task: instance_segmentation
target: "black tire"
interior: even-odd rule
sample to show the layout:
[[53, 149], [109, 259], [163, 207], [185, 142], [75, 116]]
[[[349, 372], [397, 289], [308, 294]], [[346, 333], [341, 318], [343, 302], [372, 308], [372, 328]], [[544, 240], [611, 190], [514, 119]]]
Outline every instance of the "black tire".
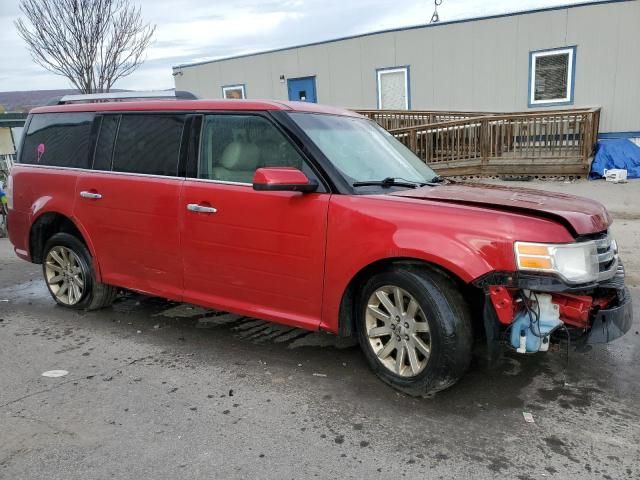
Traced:
[[[63, 307], [78, 310], [95, 310], [104, 308], [110, 306], [116, 298], [118, 293], [118, 288], [101, 283], [96, 281], [95, 272], [91, 255], [83, 242], [73, 235], [66, 233], [57, 233], [48, 240], [45, 245], [43, 255], [43, 273], [48, 290], [54, 300]], [[52, 290], [47, 281], [46, 264], [46, 260], [49, 252], [56, 247], [65, 247], [75, 253], [77, 256], [84, 280], [84, 290], [80, 299], [77, 303], [70, 305], [63, 302], [58, 298]]]
[[[374, 275], [363, 285], [356, 303], [356, 322], [358, 339], [364, 354], [371, 368], [380, 379], [397, 390], [412, 396], [428, 396], [451, 386], [458, 381], [468, 368], [471, 359], [472, 343], [472, 324], [469, 309], [454, 281], [440, 272], [420, 266], [402, 265]], [[371, 344], [366, 330], [365, 318], [369, 297], [380, 288], [386, 286], [397, 286], [413, 296], [423, 311], [430, 329], [429, 336], [431, 352], [424, 369], [415, 376], [401, 376], [393, 372], [382, 363]]]

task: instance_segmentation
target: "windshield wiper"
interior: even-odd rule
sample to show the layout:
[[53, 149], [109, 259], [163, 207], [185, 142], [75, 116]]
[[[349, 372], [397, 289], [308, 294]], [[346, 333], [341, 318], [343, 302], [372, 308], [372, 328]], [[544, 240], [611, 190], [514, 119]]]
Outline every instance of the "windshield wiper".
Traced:
[[393, 186], [397, 186], [413, 188], [417, 188], [424, 185], [423, 183], [410, 181], [399, 178], [389, 177], [382, 180], [360, 181], [352, 184], [353, 187], [374, 186], [381, 186], [384, 188], [389, 188]]
[[444, 177], [438, 176], [436, 176], [432, 178], [430, 183], [442, 183], [446, 181], [447, 181]]
[[411, 181], [398, 177], [388, 177], [382, 180], [360, 181], [352, 184], [353, 187], [374, 186], [381, 186], [384, 188], [389, 188], [393, 186], [397, 186], [413, 188], [428, 186], [434, 187], [444, 183], [448, 183], [452, 181], [439, 176], [435, 176], [428, 182]]

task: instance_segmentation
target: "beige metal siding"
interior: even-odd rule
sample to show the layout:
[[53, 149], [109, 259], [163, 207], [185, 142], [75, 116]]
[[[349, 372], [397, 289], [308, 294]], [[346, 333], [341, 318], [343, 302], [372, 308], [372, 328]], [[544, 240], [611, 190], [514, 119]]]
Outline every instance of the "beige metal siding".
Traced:
[[0, 155], [12, 155], [16, 153], [14, 147], [13, 139], [10, 128], [0, 128]]
[[[328, 73], [330, 80], [331, 95], [329, 104], [342, 106], [350, 108], [355, 107], [362, 104], [368, 96], [363, 95], [363, 90], [365, 86], [362, 82], [362, 71], [360, 51], [360, 43], [359, 39], [350, 40], [332, 43], [326, 45], [328, 52], [330, 63], [330, 69]], [[324, 97], [318, 91], [318, 102], [325, 103]], [[300, 55], [306, 54], [303, 48]], [[375, 101], [375, 93], [373, 96]]]
[[[330, 60], [329, 51], [325, 45], [307, 47], [303, 53], [297, 50], [298, 54], [297, 76], [316, 76], [316, 94], [318, 98], [332, 98], [332, 92]], [[283, 99], [288, 99], [286, 80], [283, 86]], [[273, 76], [278, 77], [280, 76], [275, 72]]]
[[[449, 109], [445, 105], [452, 104], [451, 109], [459, 109], [463, 110], [473, 108], [473, 49], [469, 28], [472, 24], [456, 24], [448, 28], [433, 28], [431, 32], [425, 32], [424, 45], [431, 45], [434, 54], [432, 67], [433, 75], [434, 109]], [[420, 87], [415, 84], [421, 80], [417, 78], [412, 78], [412, 91]], [[414, 104], [413, 108], [422, 108], [419, 104]], [[413, 63], [418, 57], [414, 57]]]
[[[409, 30], [401, 34], [395, 34], [395, 40], [396, 54], [395, 59], [398, 65], [410, 65], [410, 82], [411, 108], [420, 108], [421, 105], [435, 105], [434, 88], [434, 55], [432, 42], [427, 40], [424, 29], [418, 30]], [[364, 105], [367, 109], [371, 107], [375, 108], [375, 95], [372, 106], [370, 102]], [[375, 93], [375, 77], [371, 76], [370, 82], [372, 82]], [[416, 62], [415, 58], [420, 58], [420, 61]]]
[[575, 100], [576, 104], [584, 104], [598, 98], [598, 102], [609, 107], [602, 110], [600, 122], [602, 131], [610, 131], [611, 126], [615, 91], [615, 78], [619, 60], [617, 55], [619, 44], [619, 40], [617, 32], [620, 21], [620, 10], [606, 8], [607, 4], [592, 7], [588, 13], [577, 11], [568, 11], [567, 34], [567, 44], [577, 45], [576, 58], [576, 77]]
[[587, 11], [580, 9], [568, 10], [567, 43], [577, 45], [575, 105], [602, 104], [601, 128], [603, 132], [640, 130], [640, 99], [638, 92], [640, 81], [640, 2], [621, 3], [612, 8], [612, 4], [594, 6]]
[[378, 96], [377, 83], [377, 69], [400, 66], [397, 62], [396, 57], [397, 49], [395, 44], [397, 36], [395, 32], [376, 35], [373, 38], [367, 37], [360, 38], [358, 42], [360, 47], [359, 63], [361, 68], [359, 73], [360, 79], [359, 85], [360, 85], [361, 104], [369, 105], [373, 108], [377, 108], [377, 100]]
[[280, 81], [280, 74], [289, 78], [315, 76], [318, 102], [352, 108], [377, 108], [377, 69], [402, 66], [410, 66], [411, 109], [426, 109], [500, 111], [523, 111], [528, 109], [529, 77], [529, 53], [533, 51], [577, 45], [574, 106], [602, 106], [601, 132], [640, 131], [640, 0], [627, 2], [581, 6], [377, 34], [181, 68], [183, 74], [175, 76], [176, 88], [190, 90], [204, 97], [222, 98], [221, 85], [246, 83], [248, 98], [287, 99], [287, 83]]
[[621, 11], [618, 32], [618, 40], [617, 51], [612, 51], [608, 54], [616, 56], [617, 62], [613, 85], [614, 95], [613, 103], [606, 107], [607, 126], [601, 131], [640, 131], [640, 2], [634, 2], [634, 8], [628, 7]]

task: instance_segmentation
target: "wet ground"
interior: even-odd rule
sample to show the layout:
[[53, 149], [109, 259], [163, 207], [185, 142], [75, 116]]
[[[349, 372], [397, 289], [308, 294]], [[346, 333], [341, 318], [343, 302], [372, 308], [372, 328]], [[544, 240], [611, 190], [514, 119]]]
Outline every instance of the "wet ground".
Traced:
[[[54, 306], [40, 278], [40, 267], [13, 258], [7, 239], [0, 243], [0, 478], [94, 479], [245, 478], [402, 478], [627, 479], [640, 478], [640, 287], [632, 287], [637, 315], [630, 334], [609, 345], [595, 347], [587, 353], [571, 352], [568, 367], [564, 350], [531, 356], [508, 356], [497, 369], [489, 369], [477, 356], [468, 374], [454, 387], [429, 399], [413, 399], [391, 390], [371, 375], [357, 347], [347, 340], [131, 294], [122, 297], [112, 309], [88, 313], [70, 312]], [[637, 232], [637, 220], [628, 220], [628, 230], [618, 221], [619, 240]], [[57, 369], [69, 371], [63, 378], [44, 378], [42, 372]], [[523, 412], [531, 413], [535, 423], [525, 423]]]

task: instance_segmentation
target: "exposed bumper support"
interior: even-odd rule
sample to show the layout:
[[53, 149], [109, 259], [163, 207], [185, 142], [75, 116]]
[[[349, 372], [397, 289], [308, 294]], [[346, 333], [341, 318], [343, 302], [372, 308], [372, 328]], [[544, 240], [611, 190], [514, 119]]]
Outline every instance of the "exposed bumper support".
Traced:
[[516, 291], [526, 290], [551, 294], [554, 298], [553, 302], [560, 308], [560, 319], [570, 328], [574, 328], [579, 336], [579, 343], [597, 344], [608, 343], [620, 337], [629, 331], [633, 320], [631, 296], [624, 284], [624, 268], [621, 263], [616, 265], [616, 274], [610, 279], [593, 285], [569, 286], [556, 277], [540, 275], [526, 275], [509, 272], [493, 272], [474, 281], [474, 285], [484, 290], [486, 301], [484, 316], [488, 343], [494, 342], [499, 335], [495, 330], [511, 324], [518, 310]]

